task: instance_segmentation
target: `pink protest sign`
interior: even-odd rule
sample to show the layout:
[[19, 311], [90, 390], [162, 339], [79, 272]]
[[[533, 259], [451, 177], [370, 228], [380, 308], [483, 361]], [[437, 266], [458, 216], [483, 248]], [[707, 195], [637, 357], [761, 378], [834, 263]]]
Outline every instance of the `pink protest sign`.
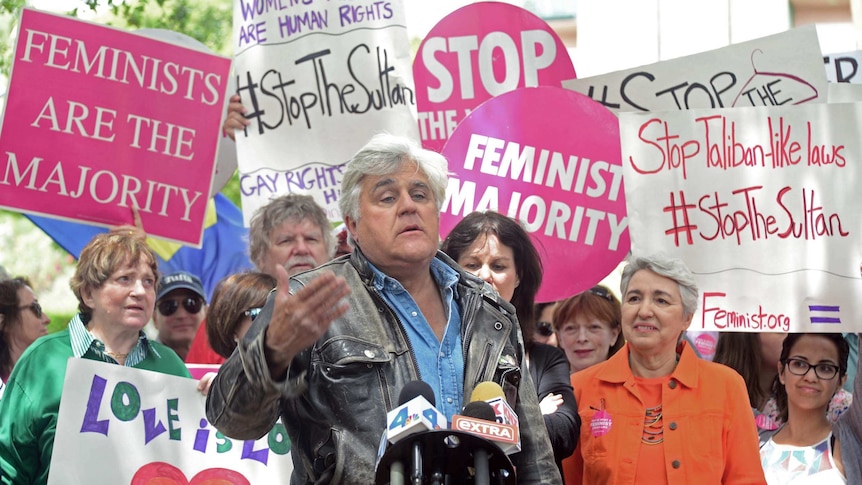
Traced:
[[201, 242], [205, 211], [216, 159], [230, 60], [176, 45], [61, 16], [25, 9], [22, 16], [0, 140], [0, 207], [108, 226], [132, 223], [132, 206], [138, 206], [144, 229], [151, 235], [199, 246]]
[[514, 5], [495, 2], [478, 2], [459, 9], [442, 19], [429, 33], [420, 45], [413, 67], [420, 134], [424, 147], [437, 151], [441, 150], [459, 122], [481, 103], [495, 96], [523, 87], [548, 86], [560, 87], [562, 81], [575, 77], [575, 71], [565, 46], [546, 22], [528, 11]]
[[441, 214], [441, 233], [444, 237], [465, 215], [475, 210], [495, 210], [520, 220], [530, 234], [544, 264], [544, 277], [537, 301], [558, 300], [589, 288], [609, 274], [627, 254], [630, 244], [624, 196], [618, 120], [607, 108], [581, 94], [561, 88], [539, 87], [520, 89], [498, 96], [481, 105], [460, 123], [442, 152], [449, 162], [450, 180]]

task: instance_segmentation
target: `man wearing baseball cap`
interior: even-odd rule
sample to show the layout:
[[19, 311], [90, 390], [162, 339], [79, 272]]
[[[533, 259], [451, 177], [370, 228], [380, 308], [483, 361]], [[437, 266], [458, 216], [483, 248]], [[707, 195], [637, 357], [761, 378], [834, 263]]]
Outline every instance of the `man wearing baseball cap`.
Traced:
[[165, 276], [161, 279], [156, 301], [156, 311], [153, 315], [153, 322], [158, 332], [157, 340], [174, 350], [181, 359], [185, 361], [198, 328], [206, 316], [206, 298], [201, 279], [194, 275], [186, 272], [176, 272]]

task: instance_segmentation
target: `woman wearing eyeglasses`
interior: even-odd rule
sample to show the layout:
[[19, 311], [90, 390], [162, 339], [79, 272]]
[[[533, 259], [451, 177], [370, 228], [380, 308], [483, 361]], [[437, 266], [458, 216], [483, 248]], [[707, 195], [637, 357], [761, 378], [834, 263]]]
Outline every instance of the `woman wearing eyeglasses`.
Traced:
[[[773, 389], [779, 412], [784, 424], [776, 430], [761, 433], [761, 462], [769, 485], [810, 484], [826, 485], [852, 483], [860, 483], [860, 426], [862, 419], [859, 402], [855, 400], [848, 411], [842, 415], [834, 429], [827, 417], [826, 410], [832, 398], [846, 380], [849, 346], [841, 333], [825, 334], [790, 334], [784, 340]], [[854, 391], [861, 392], [858, 373]]]
[[48, 476], [61, 394], [64, 383], [67, 359], [75, 357], [187, 377], [191, 377], [183, 362], [166, 346], [148, 339], [142, 330], [153, 315], [158, 274], [155, 255], [143, 240], [126, 231], [98, 234], [82, 251], [70, 285], [78, 300], [79, 313], [70, 321], [66, 329], [40, 338], [24, 352], [12, 372], [3, 398], [0, 402], [0, 473], [4, 484], [46, 484]]
[[579, 371], [597, 363], [605, 361], [622, 348], [624, 341], [620, 325], [621, 316], [620, 303], [608, 289], [600, 285], [570, 297], [557, 304], [553, 319], [560, 344], [568, 359], [571, 373]]
[[43, 312], [29, 281], [23, 277], [0, 280], [0, 399], [3, 395], [4, 383], [8, 380], [14, 366], [25, 349], [39, 337], [47, 334], [47, 327], [50, 321]]
[[576, 445], [580, 426], [575, 400], [568, 379], [568, 362], [559, 348], [537, 343], [533, 339], [535, 328], [534, 300], [542, 281], [542, 263], [528, 234], [518, 221], [495, 212], [489, 211], [470, 213], [454, 227], [443, 242], [441, 249], [466, 270], [487, 281], [503, 299], [510, 301], [515, 308], [523, 337], [526, 356], [525, 363], [534, 383], [545, 423], [558, 467], [562, 474], [562, 460], [571, 455]]

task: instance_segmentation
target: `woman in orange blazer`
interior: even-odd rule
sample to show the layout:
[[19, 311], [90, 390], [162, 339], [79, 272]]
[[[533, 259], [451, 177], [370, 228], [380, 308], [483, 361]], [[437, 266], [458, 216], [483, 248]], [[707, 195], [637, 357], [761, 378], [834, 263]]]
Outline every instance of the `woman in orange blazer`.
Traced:
[[572, 484], [766, 484], [759, 461], [758, 438], [744, 382], [736, 372], [724, 366], [699, 359], [682, 337], [697, 308], [698, 290], [692, 274], [681, 261], [660, 256], [630, 257], [621, 279], [622, 307], [622, 330], [627, 342], [624, 348], [606, 361], [573, 374], [572, 381], [582, 423], [579, 443], [574, 455], [564, 466], [566, 482]]

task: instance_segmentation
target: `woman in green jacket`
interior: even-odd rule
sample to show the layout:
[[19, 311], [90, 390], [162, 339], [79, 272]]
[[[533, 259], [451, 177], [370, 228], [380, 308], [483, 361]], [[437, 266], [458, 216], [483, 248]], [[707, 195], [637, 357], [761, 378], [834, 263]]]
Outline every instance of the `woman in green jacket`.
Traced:
[[79, 311], [65, 330], [39, 338], [22, 355], [11, 374], [4, 396], [0, 403], [0, 484], [47, 484], [61, 395], [64, 384], [67, 360], [71, 357], [82, 358], [188, 377], [188, 370], [176, 354], [164, 345], [148, 340], [142, 330], [152, 316], [158, 279], [156, 258], [144, 240], [130, 231], [116, 231], [96, 236], [83, 250], [70, 285], [79, 302]]

